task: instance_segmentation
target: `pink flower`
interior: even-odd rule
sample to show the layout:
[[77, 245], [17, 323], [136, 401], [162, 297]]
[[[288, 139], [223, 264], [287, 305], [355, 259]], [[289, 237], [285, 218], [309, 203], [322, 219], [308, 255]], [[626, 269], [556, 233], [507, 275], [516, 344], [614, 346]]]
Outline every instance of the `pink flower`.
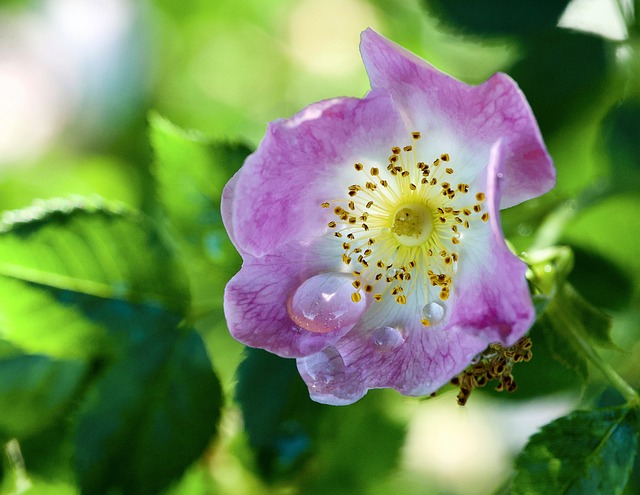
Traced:
[[499, 211], [549, 191], [556, 174], [529, 106], [515, 83], [506, 74], [497, 74], [478, 87], [459, 82], [369, 29], [362, 34], [361, 52], [373, 89], [363, 98], [338, 98], [313, 104], [291, 118], [272, 122], [263, 141], [225, 188], [221, 212], [230, 237], [243, 258], [243, 267], [226, 286], [224, 308], [232, 336], [249, 346], [262, 348], [282, 356], [297, 358], [298, 369], [315, 401], [331, 404], [349, 404], [361, 398], [369, 389], [391, 387], [405, 395], [420, 396], [432, 393], [469, 365], [473, 357], [495, 341], [510, 346], [529, 330], [534, 314], [525, 278], [525, 265], [506, 246], [499, 223]]

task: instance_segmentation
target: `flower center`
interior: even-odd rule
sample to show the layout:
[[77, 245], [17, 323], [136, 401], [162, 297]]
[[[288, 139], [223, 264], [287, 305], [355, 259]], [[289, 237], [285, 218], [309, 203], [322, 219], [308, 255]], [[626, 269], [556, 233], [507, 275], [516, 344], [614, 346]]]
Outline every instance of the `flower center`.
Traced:
[[[429, 164], [418, 160], [416, 148], [421, 136], [419, 132], [412, 132], [413, 144], [402, 147], [392, 146], [387, 166], [366, 166], [361, 163], [354, 163], [354, 170], [363, 177], [361, 181], [347, 187], [347, 198], [321, 203], [323, 208], [333, 208], [335, 219], [327, 223], [342, 244], [342, 261], [351, 271], [354, 278], [352, 300], [357, 303], [361, 300], [361, 292], [373, 294], [373, 299], [379, 302], [391, 295], [398, 304], [405, 305], [410, 298], [415, 297], [426, 307], [433, 299], [448, 300], [460, 255], [461, 242], [477, 221], [488, 222], [489, 214], [483, 210], [484, 192], [470, 194], [470, 186], [464, 182], [454, 183], [456, 176], [449, 153], [443, 153]], [[424, 326], [429, 326], [431, 317], [427, 311], [421, 319]]]
[[394, 216], [393, 226], [391, 230], [398, 242], [404, 246], [419, 246], [428, 240], [432, 233], [433, 229], [433, 225], [432, 214], [426, 205], [420, 204], [401, 206], [396, 212]]

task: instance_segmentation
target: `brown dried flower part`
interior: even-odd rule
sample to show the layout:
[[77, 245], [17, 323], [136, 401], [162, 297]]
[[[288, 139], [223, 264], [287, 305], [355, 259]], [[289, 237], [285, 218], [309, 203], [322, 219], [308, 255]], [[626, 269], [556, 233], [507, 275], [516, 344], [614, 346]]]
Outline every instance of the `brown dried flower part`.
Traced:
[[461, 387], [457, 397], [457, 402], [461, 407], [466, 404], [471, 393], [476, 387], [483, 387], [492, 381], [497, 380], [496, 390], [500, 392], [504, 391], [513, 392], [517, 389], [517, 385], [512, 374], [512, 370], [515, 363], [526, 362], [530, 361], [532, 357], [532, 340], [526, 336], [518, 340], [513, 346], [505, 347], [499, 344], [490, 344], [486, 350], [477, 356], [473, 363], [464, 371], [451, 380], [451, 384]]

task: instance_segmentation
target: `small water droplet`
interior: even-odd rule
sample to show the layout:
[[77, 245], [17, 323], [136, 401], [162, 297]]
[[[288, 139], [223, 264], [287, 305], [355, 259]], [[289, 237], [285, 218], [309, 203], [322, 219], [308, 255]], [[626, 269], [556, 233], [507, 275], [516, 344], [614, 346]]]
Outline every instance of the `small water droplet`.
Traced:
[[553, 268], [552, 265], [548, 264], [547, 263], [544, 267], [544, 272], [548, 273], [552, 272]]
[[386, 270], [386, 276], [389, 278], [393, 278], [397, 274], [397, 270], [395, 268], [391, 267]]
[[377, 329], [372, 332], [372, 341], [375, 347], [380, 350], [383, 351], [393, 350], [403, 344], [405, 340], [401, 332], [395, 328], [386, 326]]
[[345, 371], [345, 365], [341, 355], [334, 347], [328, 347], [319, 352], [303, 358], [299, 359], [299, 364], [304, 372], [309, 376], [312, 381], [319, 385], [331, 383]]
[[441, 322], [444, 318], [446, 312], [445, 307], [441, 304], [437, 302], [430, 302], [425, 305], [422, 310], [422, 316], [429, 321], [431, 325], [435, 325]]
[[478, 353], [471, 359], [470, 364], [470, 365], [474, 365], [480, 362], [483, 356], [483, 353]]
[[503, 174], [504, 173], [501, 172], [497, 173], [497, 177], [498, 179], [502, 179], [503, 178]]
[[357, 302], [352, 301], [352, 295], [356, 290], [352, 284], [354, 279], [351, 275], [342, 273], [325, 273], [311, 277], [300, 285], [288, 302], [289, 315], [294, 322], [302, 328], [312, 332], [325, 333], [355, 324], [367, 308], [367, 299], [364, 293], [360, 291], [361, 299]]
[[518, 225], [517, 230], [518, 234], [523, 237], [526, 237], [531, 235], [533, 231], [532, 226], [528, 224], [523, 223]]

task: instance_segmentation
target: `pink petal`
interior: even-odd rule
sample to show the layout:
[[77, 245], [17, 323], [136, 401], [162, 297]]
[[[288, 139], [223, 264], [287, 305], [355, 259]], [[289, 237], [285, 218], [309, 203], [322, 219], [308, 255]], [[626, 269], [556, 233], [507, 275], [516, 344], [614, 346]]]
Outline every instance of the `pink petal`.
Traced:
[[223, 190], [221, 200], [221, 214], [224, 226], [231, 241], [238, 249], [241, 255], [245, 254], [243, 250], [240, 249], [236, 241], [233, 227], [234, 227], [232, 220], [233, 217], [232, 212], [237, 181], [240, 174], [239, 170], [226, 184]]
[[474, 356], [486, 348], [486, 343], [483, 339], [467, 334], [460, 328], [433, 330], [406, 331], [406, 341], [393, 344], [387, 349], [377, 341], [375, 331], [355, 328], [328, 350], [333, 358], [327, 364], [326, 351], [298, 360], [298, 370], [308, 386], [312, 399], [318, 402], [334, 405], [343, 405], [352, 403], [363, 397], [370, 388], [393, 388], [404, 395], [424, 396], [436, 391], [466, 367]]
[[348, 298], [350, 314], [336, 314], [334, 324], [335, 330], [320, 332], [307, 330], [295, 323], [290, 314], [289, 301], [299, 287], [315, 276], [312, 289], [306, 284], [307, 292], [315, 288], [323, 290], [322, 280], [318, 281], [318, 274], [331, 273], [336, 261], [330, 257], [326, 262], [319, 256], [299, 245], [288, 245], [279, 252], [259, 258], [246, 256], [242, 269], [231, 280], [225, 288], [224, 307], [225, 315], [230, 332], [238, 340], [249, 346], [262, 348], [284, 357], [295, 357], [304, 356], [318, 351], [335, 342], [338, 338], [351, 329], [364, 310], [365, 302], [358, 306], [350, 300], [351, 290], [346, 293], [343, 291], [330, 301], [331, 308], [318, 309], [318, 317], [328, 319], [327, 312], [331, 309], [335, 310], [341, 302], [338, 298]]
[[526, 333], [533, 322], [535, 314], [525, 276], [526, 264], [511, 252], [506, 244], [501, 230], [499, 217], [500, 191], [506, 179], [502, 171], [505, 150], [500, 141], [492, 149], [491, 158], [487, 173], [486, 196], [486, 204], [489, 215], [489, 228], [485, 246], [465, 250], [465, 257], [461, 259], [455, 283], [454, 294], [455, 313], [450, 320], [450, 324], [459, 326], [471, 334], [480, 336], [488, 342], [499, 342], [505, 345], [511, 345]]
[[314, 103], [290, 119], [272, 122], [263, 141], [255, 153], [249, 156], [243, 166], [224, 191], [222, 209], [223, 219], [239, 252], [259, 256], [272, 252], [282, 245], [298, 240], [309, 240], [323, 234], [326, 227], [326, 215], [319, 206], [322, 202], [334, 199], [336, 194], [345, 194], [347, 185], [336, 184], [336, 175], [364, 157], [375, 156], [384, 160], [399, 136], [408, 135], [388, 93], [382, 90], [370, 92], [364, 99], [342, 98]]
[[433, 130], [445, 131], [457, 136], [475, 152], [487, 153], [496, 140], [502, 139], [505, 147], [505, 158], [503, 196], [500, 207], [505, 208], [543, 194], [552, 188], [555, 182], [555, 171], [545, 147], [538, 127], [529, 105], [516, 84], [508, 75], [498, 73], [479, 86], [467, 85], [438, 70], [423, 60], [369, 29], [362, 33], [361, 53], [373, 88], [383, 88], [389, 91], [415, 127], [426, 131]]
[[309, 388], [310, 395], [318, 402], [336, 405], [349, 404], [361, 398], [370, 388], [393, 388], [405, 395], [428, 395], [440, 388], [469, 365], [473, 357], [495, 341], [510, 346], [528, 330], [533, 321], [534, 313], [525, 278], [526, 265], [510, 252], [504, 241], [500, 228], [498, 206], [500, 199], [500, 186], [503, 181], [504, 148], [500, 141], [491, 149], [491, 158], [486, 170], [485, 190], [490, 222], [475, 227], [482, 230], [479, 238], [471, 240], [480, 245], [468, 247], [461, 256], [460, 267], [454, 281], [452, 300], [449, 305], [451, 312], [444, 327], [423, 328], [419, 321], [420, 315], [406, 314], [391, 327], [368, 328], [358, 325], [336, 342], [330, 349], [298, 360], [298, 369]]

